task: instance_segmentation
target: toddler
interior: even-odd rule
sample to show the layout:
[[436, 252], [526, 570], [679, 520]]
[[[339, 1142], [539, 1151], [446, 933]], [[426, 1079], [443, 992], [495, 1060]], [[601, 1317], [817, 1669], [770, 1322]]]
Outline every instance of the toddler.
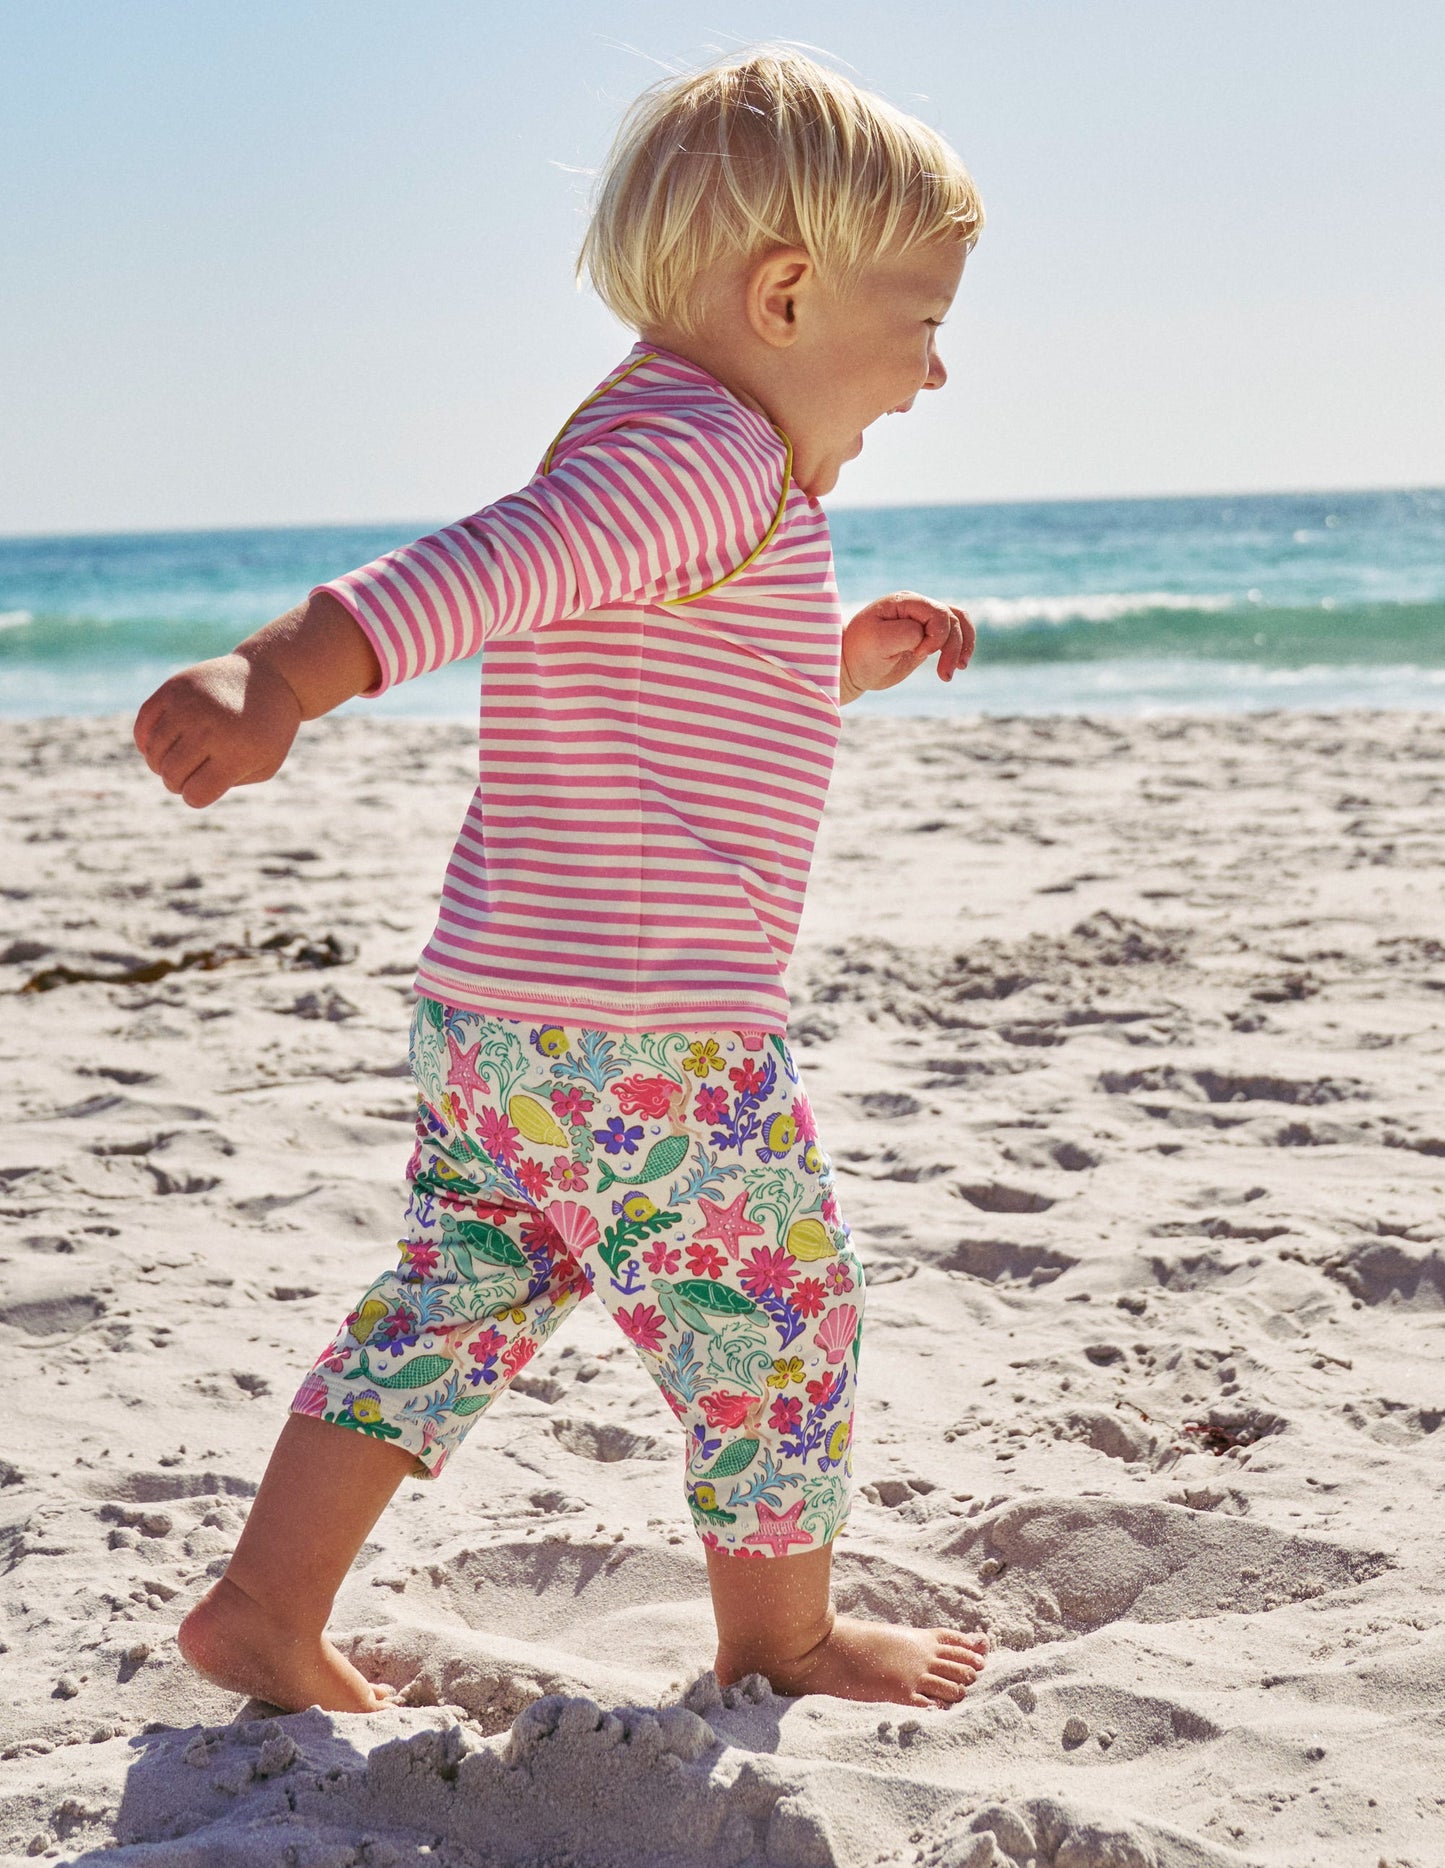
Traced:
[[905, 592], [871, 603], [842, 628], [822, 497], [874, 421], [946, 380], [934, 342], [983, 219], [969, 174], [934, 132], [796, 52], [764, 50], [655, 87], [628, 114], [602, 176], [578, 267], [640, 341], [564, 425], [528, 486], [479, 513], [332, 582], [233, 651], [170, 678], [139, 712], [136, 744], [168, 788], [197, 808], [277, 772], [302, 721], [484, 648], [479, 782], [446, 874], [438, 924], [420, 962], [410, 1045], [419, 1114], [399, 1262], [366, 1289], [301, 1384], [227, 1572], [182, 1624], [181, 1651], [209, 1679], [284, 1707], [371, 1711], [385, 1698], [324, 1636], [335, 1589], [401, 1479], [433, 1474], [577, 1302], [597, 1294], [659, 1387], [685, 1439], [685, 1505], [705, 1547], [723, 1684], [760, 1670], [781, 1694], [817, 1692], [924, 1707], [956, 1702], [984, 1662], [981, 1638], [835, 1616], [830, 1597], [830, 1551], [847, 1517], [864, 1283], [786, 1034], [784, 983], [839, 730], [839, 705], [901, 680], [932, 656], [945, 680], [968, 661], [974, 633], [960, 609]]

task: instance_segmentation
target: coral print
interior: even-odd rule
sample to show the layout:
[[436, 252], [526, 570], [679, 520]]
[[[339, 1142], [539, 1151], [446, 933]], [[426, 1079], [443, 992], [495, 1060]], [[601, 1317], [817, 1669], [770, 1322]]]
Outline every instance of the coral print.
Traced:
[[687, 1507], [705, 1543], [762, 1558], [832, 1541], [848, 1514], [852, 1408], [862, 1328], [863, 1276], [833, 1195], [832, 1173], [790, 1053], [781, 1038], [755, 1031], [612, 1033], [491, 1016], [422, 999], [412, 1025], [412, 1065], [418, 1089], [417, 1141], [398, 1265], [376, 1280], [301, 1385], [293, 1409], [400, 1445], [435, 1475], [467, 1432], [579, 1300], [597, 1294], [652, 1376], [685, 1434]]

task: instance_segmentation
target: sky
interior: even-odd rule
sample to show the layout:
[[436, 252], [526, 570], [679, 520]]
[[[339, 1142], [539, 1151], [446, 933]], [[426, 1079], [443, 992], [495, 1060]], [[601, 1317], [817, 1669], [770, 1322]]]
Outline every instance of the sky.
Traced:
[[628, 101], [658, 76], [765, 39], [799, 41], [942, 131], [974, 172], [989, 218], [940, 341], [950, 383], [872, 431], [830, 504], [875, 505], [1445, 484], [1445, 139], [1439, 130], [1445, 7], [1422, 0], [676, 0], [310, 0], [0, 0], [0, 534], [448, 519], [524, 483], [555, 430], [633, 340], [571, 276], [592, 174]]

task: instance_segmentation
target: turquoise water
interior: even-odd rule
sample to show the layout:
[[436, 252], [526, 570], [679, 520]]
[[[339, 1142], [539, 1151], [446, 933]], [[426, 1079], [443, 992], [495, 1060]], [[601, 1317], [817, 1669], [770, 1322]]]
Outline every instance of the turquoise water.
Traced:
[[[947, 687], [926, 670], [901, 687], [860, 701], [861, 711], [925, 713], [1128, 712], [1334, 706], [1445, 707], [1445, 490], [842, 510], [831, 515], [841, 590], [850, 607], [902, 586], [963, 603], [980, 629], [974, 667]], [[171, 669], [221, 650], [321, 582], [429, 529], [419, 524], [0, 540], [0, 713], [13, 716], [131, 711]], [[475, 711], [478, 667], [469, 662], [405, 686], [375, 705], [390, 713], [467, 717]]]

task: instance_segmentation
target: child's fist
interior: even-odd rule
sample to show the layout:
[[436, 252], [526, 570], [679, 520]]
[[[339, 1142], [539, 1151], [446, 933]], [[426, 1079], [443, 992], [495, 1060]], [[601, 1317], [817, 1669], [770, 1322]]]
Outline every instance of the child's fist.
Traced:
[[949, 681], [958, 668], [967, 666], [975, 646], [976, 630], [961, 608], [905, 590], [880, 598], [857, 613], [844, 631], [841, 674], [845, 701], [862, 692], [890, 687], [906, 679], [931, 655], [938, 654], [938, 675]]
[[265, 662], [234, 653], [188, 667], [166, 681], [142, 706], [135, 722], [134, 741], [151, 769], [190, 806], [200, 808], [215, 802], [233, 786], [260, 782], [274, 775], [286, 758], [303, 716], [299, 701], [287, 680]]

